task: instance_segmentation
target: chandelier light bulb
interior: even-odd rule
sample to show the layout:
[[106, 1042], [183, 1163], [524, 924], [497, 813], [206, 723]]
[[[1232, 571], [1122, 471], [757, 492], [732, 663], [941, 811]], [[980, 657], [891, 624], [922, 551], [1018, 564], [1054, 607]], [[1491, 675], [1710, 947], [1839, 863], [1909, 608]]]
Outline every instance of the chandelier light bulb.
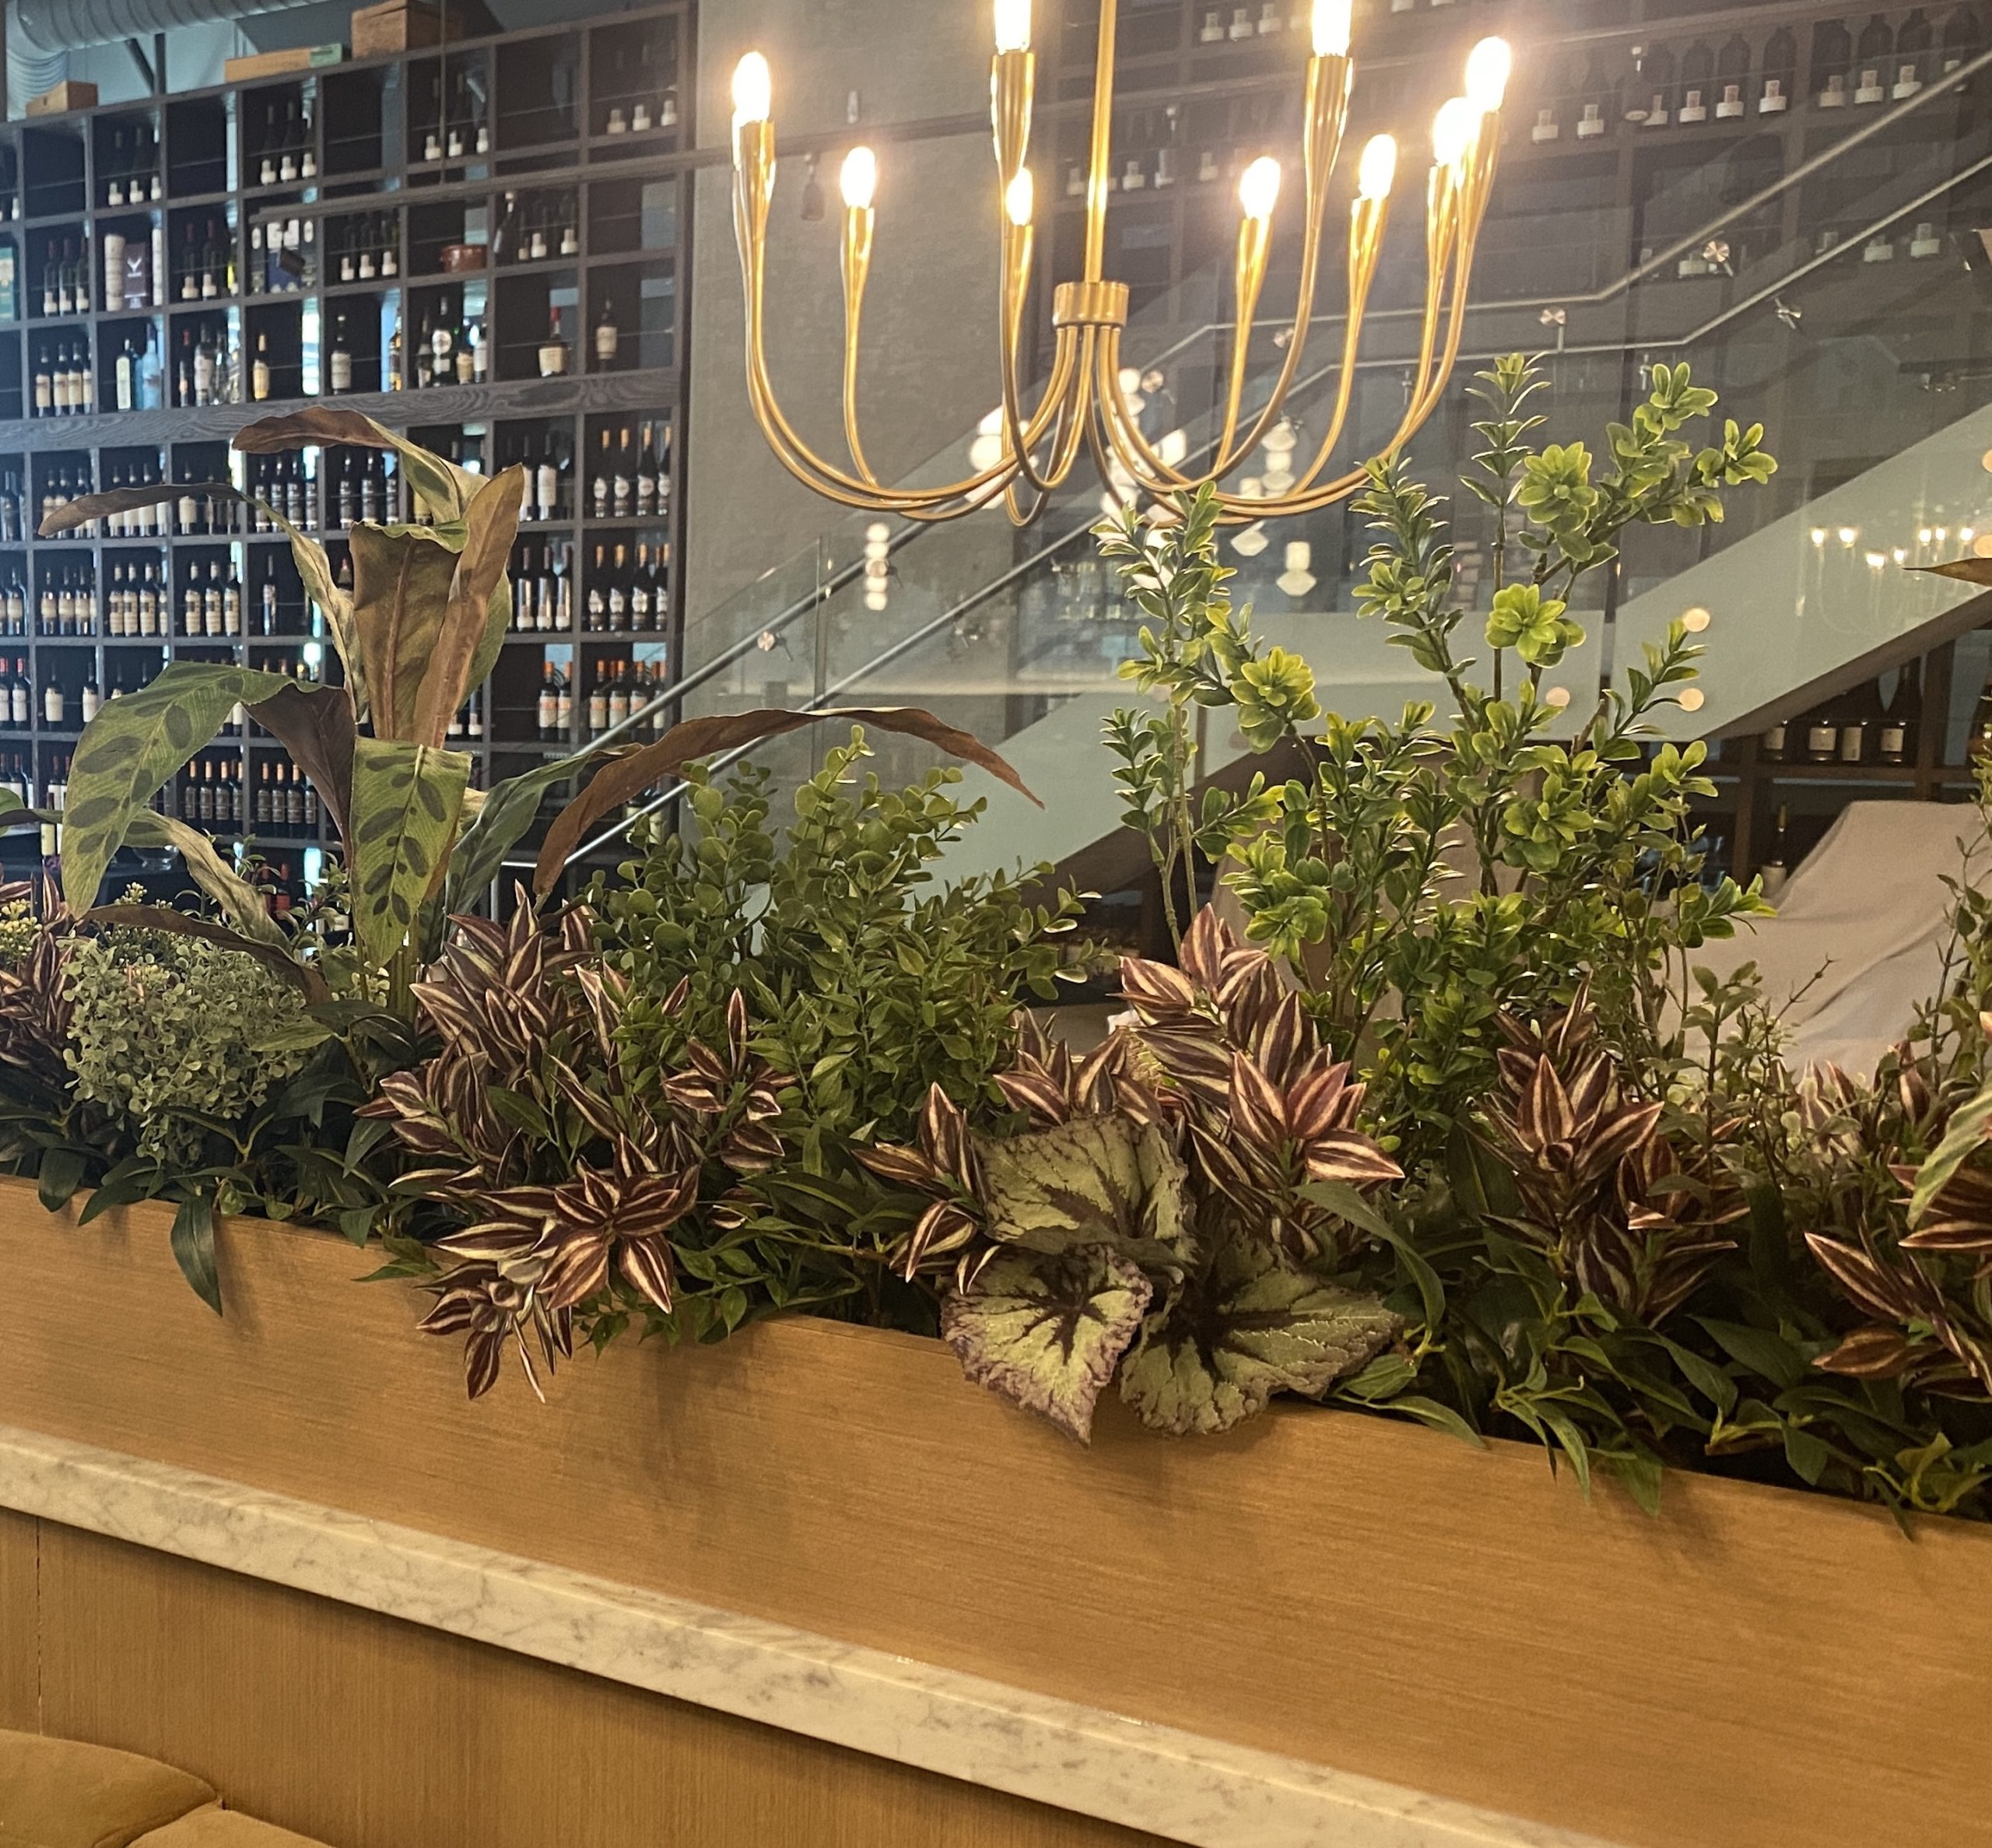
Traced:
[[1240, 184], [1240, 198], [1243, 212], [1247, 218], [1264, 221], [1271, 219], [1277, 203], [1282, 177], [1279, 162], [1270, 156], [1262, 156], [1253, 161], [1245, 170]]
[[1475, 45], [1467, 61], [1465, 80], [1467, 98], [1476, 108], [1485, 114], [1501, 109], [1513, 68], [1513, 53], [1506, 41], [1499, 37], [1488, 37]]
[[846, 207], [855, 212], [870, 209], [875, 196], [879, 167], [875, 151], [862, 144], [851, 149], [844, 158], [840, 173], [840, 189]]
[[1005, 199], [1005, 209], [1010, 224], [1020, 230], [1028, 227], [1032, 223], [1034, 212], [1034, 180], [1031, 170], [1028, 167], [1019, 170], [1006, 190]]
[[740, 59], [732, 79], [732, 98], [736, 123], [758, 123], [770, 119], [772, 104], [772, 79], [770, 68], [764, 54], [752, 51]]
[[1454, 97], [1443, 104], [1435, 117], [1432, 134], [1434, 163], [1443, 167], [1460, 166], [1477, 131], [1482, 112], [1465, 97]]
[[1359, 167], [1359, 194], [1363, 199], [1380, 202], [1388, 198], [1394, 185], [1398, 155], [1397, 140], [1388, 134], [1376, 135], [1365, 146]]
[[1023, 52], [1030, 49], [1032, 24], [1031, 0], [994, 0], [994, 28], [995, 48], [998, 54]]
[[1351, 41], [1352, 0], [1314, 0], [1312, 18], [1313, 49], [1316, 57], [1346, 56]]

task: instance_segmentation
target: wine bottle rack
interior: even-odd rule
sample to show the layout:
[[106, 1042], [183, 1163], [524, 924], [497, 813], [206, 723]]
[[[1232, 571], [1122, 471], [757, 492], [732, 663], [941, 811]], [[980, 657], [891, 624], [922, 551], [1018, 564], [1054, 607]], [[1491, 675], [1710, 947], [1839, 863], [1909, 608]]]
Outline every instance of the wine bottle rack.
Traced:
[[[552, 503], [530, 496], [514, 568], [529, 579], [557, 556], [572, 627], [511, 633], [491, 678], [470, 700], [483, 735], [454, 738], [484, 787], [586, 742], [590, 688], [614, 675], [662, 690], [677, 669], [680, 623], [672, 563], [682, 553], [681, 418], [690, 216], [688, 178], [659, 161], [692, 146], [695, 13], [687, 2], [0, 127], [0, 486], [19, 497], [0, 514], [0, 588], [24, 587], [27, 633], [0, 633], [5, 678], [23, 663], [33, 695], [26, 726], [0, 703], [0, 780], [19, 776], [37, 801], [60, 783], [79, 730], [83, 686], [129, 692], [173, 658], [225, 659], [336, 679], [338, 662], [309, 612], [282, 534], [258, 531], [245, 510], [204, 510], [185, 531], [174, 499], [177, 483], [216, 477], [254, 488], [261, 461], [230, 451], [233, 433], [257, 419], [317, 402], [362, 412], [489, 473], [519, 459], [556, 465]], [[251, 813], [196, 818], [219, 836], [246, 836], [293, 881], [331, 837], [324, 824], [258, 823], [254, 792], [281, 752], [253, 728], [196, 759], [190, 779], [239, 784]], [[33, 538], [43, 495], [162, 479], [169, 530], [151, 536]], [[341, 568], [346, 554], [339, 485], [369, 457], [316, 449], [299, 458], [303, 519]], [[103, 606], [116, 572], [154, 566], [170, 633], [113, 636]], [[590, 471], [606, 433], [612, 465], [628, 431], [633, 453], [649, 431], [661, 476], [652, 496], [595, 499]], [[216, 565], [238, 585], [241, 634], [184, 634], [183, 591]], [[607, 612], [641, 548], [653, 559], [659, 614], [651, 628], [611, 631]], [[97, 591], [86, 633], [37, 633], [42, 586], [89, 577]], [[35, 415], [36, 371], [81, 354], [89, 375], [81, 411]], [[558, 737], [542, 728], [539, 695], [549, 664], [569, 682], [572, 700]], [[398, 470], [373, 458], [380, 517], [409, 516]], [[447, 325], [450, 383], [419, 382], [436, 351], [425, 335]], [[262, 634], [261, 585], [278, 584], [275, 632]], [[16, 873], [37, 844], [18, 834], [4, 848]], [[67, 288], [44, 302], [51, 251]], [[199, 381], [178, 374], [209, 334]], [[61, 689], [65, 722], [46, 721], [48, 688]], [[475, 329], [459, 384], [455, 352]]]

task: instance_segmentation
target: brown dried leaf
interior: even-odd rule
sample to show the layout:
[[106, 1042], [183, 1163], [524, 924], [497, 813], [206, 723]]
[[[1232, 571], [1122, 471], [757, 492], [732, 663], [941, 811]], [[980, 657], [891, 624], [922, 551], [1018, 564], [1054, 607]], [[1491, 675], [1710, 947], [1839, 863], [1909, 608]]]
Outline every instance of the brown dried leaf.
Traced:
[[587, 829], [608, 813], [690, 764], [823, 721], [843, 721], [916, 737], [989, 772], [1042, 808], [1043, 805], [1003, 757], [969, 735], [919, 708], [837, 708], [814, 713], [763, 708], [738, 714], [716, 715], [684, 721], [655, 742], [612, 759], [561, 813], [551, 826], [535, 870], [535, 890], [542, 896], [549, 892]]
[[350, 842], [350, 797], [356, 726], [351, 696], [344, 687], [321, 686], [310, 693], [295, 686], [248, 708], [249, 716], [281, 742], [324, 799], [342, 841]]

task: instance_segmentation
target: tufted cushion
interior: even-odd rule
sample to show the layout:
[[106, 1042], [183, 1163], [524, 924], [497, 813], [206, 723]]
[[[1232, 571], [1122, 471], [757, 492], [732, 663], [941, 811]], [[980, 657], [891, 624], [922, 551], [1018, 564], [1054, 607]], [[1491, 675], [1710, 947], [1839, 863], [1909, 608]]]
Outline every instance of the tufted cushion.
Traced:
[[134, 1848], [322, 1848], [321, 1845], [287, 1830], [212, 1805], [191, 1812], [153, 1834], [142, 1837]]
[[26, 1734], [0, 1731], [0, 1848], [127, 1848], [138, 1839], [214, 1800], [214, 1791], [204, 1782], [176, 1769], [123, 1752]]

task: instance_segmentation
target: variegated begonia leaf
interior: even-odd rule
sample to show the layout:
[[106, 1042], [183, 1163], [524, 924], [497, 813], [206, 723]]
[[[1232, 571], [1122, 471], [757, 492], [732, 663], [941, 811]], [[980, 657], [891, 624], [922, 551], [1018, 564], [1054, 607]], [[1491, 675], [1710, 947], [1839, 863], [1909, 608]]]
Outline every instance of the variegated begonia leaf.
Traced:
[[954, 1349], [966, 1377], [1041, 1415], [1082, 1443], [1089, 1442], [1095, 1404], [1139, 1328], [1152, 1297], [1152, 1286], [1140, 1268], [1102, 1249], [1053, 1257], [1019, 1253], [1001, 1254], [984, 1267], [970, 1289], [951, 1296], [942, 1310], [942, 1334]]
[[991, 1236], [1001, 1242], [1051, 1255], [1096, 1245], [1166, 1264], [1187, 1255], [1188, 1236], [1185, 1168], [1158, 1126], [1138, 1126], [1129, 1117], [1118, 1114], [1075, 1118], [1052, 1128], [1009, 1138], [978, 1141], [983, 1198]]
[[1180, 1435], [1222, 1432], [1262, 1411], [1275, 1393], [1287, 1391], [1317, 1397], [1338, 1380], [1358, 1370], [1398, 1337], [1404, 1324], [1375, 1296], [1345, 1291], [1295, 1268], [1271, 1247], [1236, 1240], [1225, 1245], [1204, 1288], [1186, 1293], [1149, 1318], [1122, 1373], [1122, 1395], [1149, 1427]]

